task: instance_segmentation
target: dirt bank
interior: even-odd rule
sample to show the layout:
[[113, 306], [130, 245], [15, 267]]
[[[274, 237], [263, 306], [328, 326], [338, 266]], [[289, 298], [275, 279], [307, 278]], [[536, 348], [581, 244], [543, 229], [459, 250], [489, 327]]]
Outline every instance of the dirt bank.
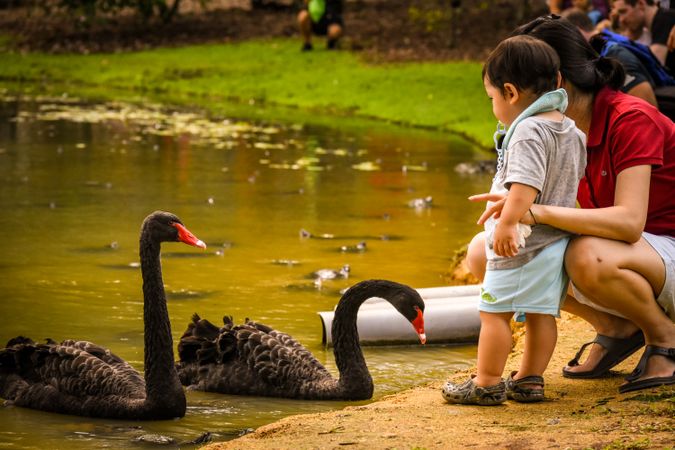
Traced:
[[[241, 449], [412, 449], [500, 448], [509, 449], [571, 448], [588, 449], [672, 449], [675, 444], [675, 390], [672, 386], [625, 395], [618, 394], [617, 387], [637, 362], [639, 353], [618, 366], [616, 376], [600, 380], [574, 381], [562, 377], [559, 370], [576, 351], [580, 344], [594, 337], [591, 328], [580, 319], [565, 315], [559, 322], [559, 342], [545, 378], [547, 401], [539, 404], [525, 405], [509, 401], [504, 406], [492, 407], [458, 406], [446, 404], [440, 396], [442, 381], [387, 397], [371, 404], [320, 414], [292, 416], [260, 428], [253, 433], [233, 441], [207, 446], [208, 450]], [[515, 368], [521, 356], [521, 342], [518, 342], [506, 368]], [[449, 374], [450, 379], [461, 380], [468, 375], [464, 373]]]

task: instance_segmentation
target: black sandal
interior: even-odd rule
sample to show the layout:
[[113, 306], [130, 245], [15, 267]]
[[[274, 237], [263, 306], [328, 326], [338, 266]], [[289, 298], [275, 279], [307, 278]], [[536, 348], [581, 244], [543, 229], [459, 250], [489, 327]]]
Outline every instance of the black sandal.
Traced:
[[665, 385], [670, 385], [675, 384], [675, 370], [671, 376], [649, 378], [641, 380], [636, 380], [644, 373], [649, 357], [656, 355], [664, 356], [675, 362], [675, 348], [667, 348], [650, 345], [647, 346], [638, 364], [631, 374], [626, 379], [628, 382], [619, 387], [619, 393], [625, 393]]
[[[513, 370], [505, 382], [506, 388], [506, 394], [509, 399], [524, 403], [538, 402], [544, 400], [544, 381], [543, 377], [534, 375], [532, 376], [527, 376], [514, 381], [513, 376], [518, 372]], [[530, 385], [540, 386], [540, 388], [536, 388], [524, 387]]]
[[573, 359], [568, 362], [567, 366], [570, 367], [578, 366], [580, 358], [587, 347], [595, 343], [599, 344], [606, 349], [606, 353], [594, 368], [588, 371], [578, 372], [570, 371], [565, 368], [562, 371], [563, 376], [569, 378], [585, 379], [600, 378], [607, 375], [610, 369], [619, 364], [638, 350], [645, 344], [643, 331], [639, 330], [627, 338], [615, 338], [603, 335], [597, 334], [594, 340], [583, 344]]

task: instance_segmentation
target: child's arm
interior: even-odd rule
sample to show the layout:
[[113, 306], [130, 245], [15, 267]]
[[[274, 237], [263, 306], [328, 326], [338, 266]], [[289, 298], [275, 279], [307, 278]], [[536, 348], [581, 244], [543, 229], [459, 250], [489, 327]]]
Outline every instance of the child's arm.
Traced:
[[532, 205], [538, 193], [537, 189], [524, 184], [512, 183], [498, 222], [495, 229], [493, 248], [494, 252], [499, 256], [513, 257], [518, 253], [518, 235], [517, 226], [519, 221]]

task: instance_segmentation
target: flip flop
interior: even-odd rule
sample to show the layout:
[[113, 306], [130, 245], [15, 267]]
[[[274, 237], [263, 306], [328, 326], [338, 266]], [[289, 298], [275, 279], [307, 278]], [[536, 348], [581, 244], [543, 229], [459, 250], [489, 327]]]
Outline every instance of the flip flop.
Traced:
[[675, 362], [675, 348], [667, 348], [650, 345], [647, 346], [637, 366], [631, 375], [625, 379], [630, 380], [619, 387], [619, 393], [625, 393], [665, 385], [670, 385], [675, 384], [675, 370], [671, 376], [649, 378], [641, 380], [636, 380], [644, 371], [649, 357], [656, 355], [664, 356], [669, 358]]
[[568, 362], [568, 367], [579, 366], [579, 359], [587, 347], [595, 343], [600, 345], [605, 348], [607, 352], [593, 369], [581, 372], [574, 372], [563, 368], [562, 372], [563, 376], [568, 378], [585, 379], [600, 378], [607, 375], [610, 369], [626, 359], [642, 347], [645, 343], [642, 331], [638, 330], [631, 336], [627, 338], [613, 338], [608, 336], [597, 334], [594, 340], [583, 344], [573, 359]]

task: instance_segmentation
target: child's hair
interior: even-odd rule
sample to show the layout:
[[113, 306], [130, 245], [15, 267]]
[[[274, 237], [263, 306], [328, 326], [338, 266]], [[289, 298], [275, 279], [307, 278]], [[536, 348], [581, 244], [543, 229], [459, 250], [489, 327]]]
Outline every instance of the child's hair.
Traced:
[[505, 83], [511, 83], [520, 91], [528, 90], [538, 96], [557, 88], [560, 60], [555, 50], [544, 41], [525, 35], [519, 35], [503, 40], [489, 55], [483, 67], [482, 76], [487, 79], [494, 87], [498, 88], [503, 92]]

